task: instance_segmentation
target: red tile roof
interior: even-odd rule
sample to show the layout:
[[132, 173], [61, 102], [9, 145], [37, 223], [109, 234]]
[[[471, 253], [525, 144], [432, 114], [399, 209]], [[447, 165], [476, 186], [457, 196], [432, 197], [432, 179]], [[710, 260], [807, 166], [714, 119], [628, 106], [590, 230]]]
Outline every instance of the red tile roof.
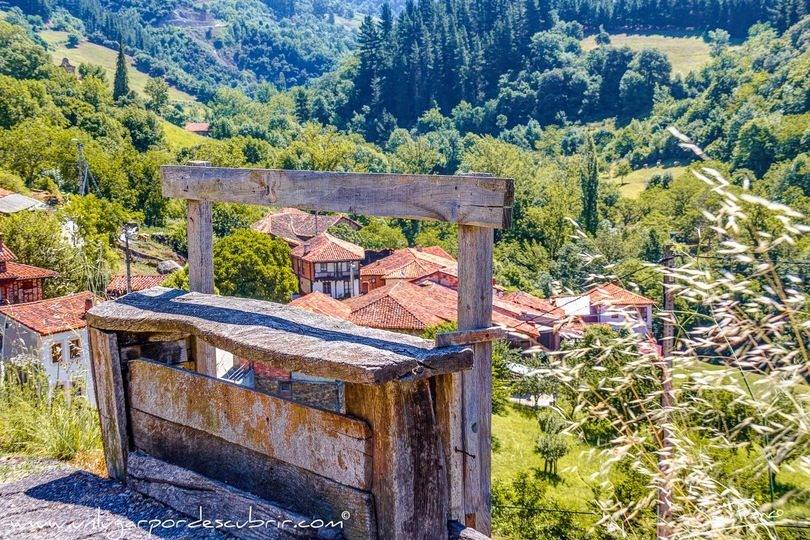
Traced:
[[0, 262], [4, 261], [8, 262], [9, 261], [16, 261], [17, 259], [16, 255], [2, 242], [2, 236], [0, 236]]
[[601, 285], [595, 286], [586, 293], [590, 298], [591, 305], [598, 306], [612, 305], [619, 306], [631, 306], [638, 307], [655, 305], [654, 301], [640, 295], [627, 290], [612, 283], [609, 283]]
[[296, 257], [308, 262], [358, 261], [363, 260], [365, 256], [365, 250], [361, 247], [347, 241], [339, 239], [327, 233], [323, 233], [293, 248], [291, 256]]
[[556, 306], [549, 300], [543, 299], [522, 291], [511, 292], [498, 294], [496, 298], [503, 300], [510, 303], [515, 304], [529, 308], [539, 314], [544, 315], [550, 318], [564, 318], [566, 315], [563, 309]]
[[7, 261], [6, 264], [6, 271], [0, 273], [0, 280], [7, 280], [12, 279], [16, 280], [39, 279], [49, 278], [58, 276], [57, 272], [51, 270], [29, 265], [27, 265], [11, 261]]
[[185, 130], [190, 132], [199, 133], [206, 133], [210, 131], [210, 124], [205, 122], [186, 122], [185, 126]]
[[316, 313], [346, 319], [351, 315], [351, 308], [347, 305], [323, 293], [317, 291], [299, 297], [291, 301], [290, 305], [304, 309]]
[[88, 301], [92, 302], [96, 299], [92, 292], [87, 291], [62, 297], [27, 303], [10, 305], [0, 307], [0, 313], [16, 321], [43, 336], [66, 331], [82, 329], [86, 326], [85, 315]]
[[426, 248], [406, 248], [395, 250], [392, 254], [362, 268], [360, 272], [362, 276], [380, 276], [386, 279], [416, 279], [430, 275], [438, 270], [456, 267], [456, 260], [439, 247], [434, 246]]
[[[167, 276], [161, 275], [131, 275], [131, 283], [132, 291], [139, 291], [160, 285], [166, 280]], [[127, 282], [126, 275], [114, 275], [111, 279], [106, 289], [106, 293], [110, 296], [121, 296], [127, 293]]]
[[[417, 284], [407, 281], [399, 281], [373, 290], [367, 294], [342, 301], [337, 301], [319, 293], [313, 293], [293, 301], [292, 305], [315, 312], [344, 319], [360, 325], [376, 328], [409, 332], [421, 332], [430, 327], [451, 321], [456, 321], [458, 296], [455, 290], [430, 281]], [[533, 325], [496, 309], [493, 312], [493, 322], [512, 331], [528, 335], [536, 340], [541, 332]], [[347, 310], [338, 306], [344, 306]]]
[[280, 212], [268, 215], [252, 225], [253, 229], [282, 239], [295, 246], [326, 231], [331, 227], [341, 223], [355, 229], [359, 229], [360, 225], [345, 216], [339, 215], [320, 215], [310, 214], [294, 208], [284, 208]]

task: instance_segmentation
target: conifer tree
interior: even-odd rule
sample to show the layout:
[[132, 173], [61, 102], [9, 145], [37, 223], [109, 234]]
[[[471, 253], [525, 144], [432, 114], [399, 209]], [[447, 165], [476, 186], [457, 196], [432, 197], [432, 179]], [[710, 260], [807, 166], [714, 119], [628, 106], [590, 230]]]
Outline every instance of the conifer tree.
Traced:
[[598, 227], [598, 187], [599, 182], [598, 175], [598, 157], [593, 136], [589, 132], [585, 145], [585, 150], [583, 156], [583, 162], [580, 171], [580, 179], [582, 194], [582, 211], [580, 219], [582, 225], [588, 233], [595, 234]]
[[113, 99], [117, 101], [123, 97], [125, 97], [130, 93], [129, 83], [126, 60], [124, 53], [123, 43], [119, 42], [119, 49], [116, 62], [116, 67], [113, 90]]

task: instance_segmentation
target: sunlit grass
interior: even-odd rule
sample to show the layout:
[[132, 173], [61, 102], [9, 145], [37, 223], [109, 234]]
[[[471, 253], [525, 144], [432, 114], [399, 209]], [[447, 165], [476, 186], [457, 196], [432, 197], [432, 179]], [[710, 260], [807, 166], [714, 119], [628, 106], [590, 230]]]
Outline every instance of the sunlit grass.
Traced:
[[[620, 33], [611, 36], [611, 44], [617, 46], [627, 46], [635, 51], [647, 48], [655, 48], [667, 55], [673, 67], [673, 72], [680, 73], [685, 76], [690, 72], [701, 68], [710, 62], [709, 45], [698, 35], [683, 33], [627, 34]], [[582, 43], [583, 49], [588, 50], [596, 48], [595, 36], [591, 35], [585, 38]]]

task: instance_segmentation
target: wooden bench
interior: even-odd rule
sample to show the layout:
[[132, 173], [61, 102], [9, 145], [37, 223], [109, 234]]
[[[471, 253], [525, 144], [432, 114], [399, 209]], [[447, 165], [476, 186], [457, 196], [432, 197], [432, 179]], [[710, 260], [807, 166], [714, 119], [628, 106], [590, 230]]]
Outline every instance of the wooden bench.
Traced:
[[[431, 539], [476, 533], [464, 525], [489, 534], [491, 374], [490, 342], [500, 334], [491, 328], [493, 228], [510, 225], [512, 182], [481, 175], [454, 177], [228, 169], [203, 167], [163, 167], [163, 193], [188, 199], [189, 269], [192, 293], [157, 287], [98, 305], [88, 313], [92, 363], [109, 475], [189, 516], [245, 521], [249, 507], [255, 520], [271, 520], [284, 526], [230, 528], [224, 532], [246, 538], [348, 537], [355, 538]], [[459, 331], [439, 339], [443, 347], [413, 336], [372, 329], [271, 302], [215, 296], [213, 292], [211, 202], [215, 200], [268, 204], [397, 217], [439, 219], [459, 224]], [[214, 348], [271, 368], [339, 381], [343, 401], [337, 412], [299, 403], [216, 378]], [[343, 527], [301, 528], [292, 524], [314, 520], [342, 522]]]

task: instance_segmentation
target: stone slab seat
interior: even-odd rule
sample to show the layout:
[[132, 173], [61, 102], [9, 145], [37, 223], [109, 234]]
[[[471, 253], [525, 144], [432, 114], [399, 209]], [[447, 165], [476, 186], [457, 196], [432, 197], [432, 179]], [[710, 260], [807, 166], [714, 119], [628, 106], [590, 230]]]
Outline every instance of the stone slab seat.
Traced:
[[469, 369], [473, 364], [472, 348], [453, 346], [435, 348], [433, 342], [413, 336], [358, 326], [348, 322], [285, 305], [264, 301], [189, 292], [161, 287], [155, 287], [124, 296], [116, 300], [96, 305], [87, 314], [87, 324], [104, 331], [189, 335], [197, 337], [220, 349], [285, 370], [354, 383], [377, 385], [399, 380], [414, 380]]

